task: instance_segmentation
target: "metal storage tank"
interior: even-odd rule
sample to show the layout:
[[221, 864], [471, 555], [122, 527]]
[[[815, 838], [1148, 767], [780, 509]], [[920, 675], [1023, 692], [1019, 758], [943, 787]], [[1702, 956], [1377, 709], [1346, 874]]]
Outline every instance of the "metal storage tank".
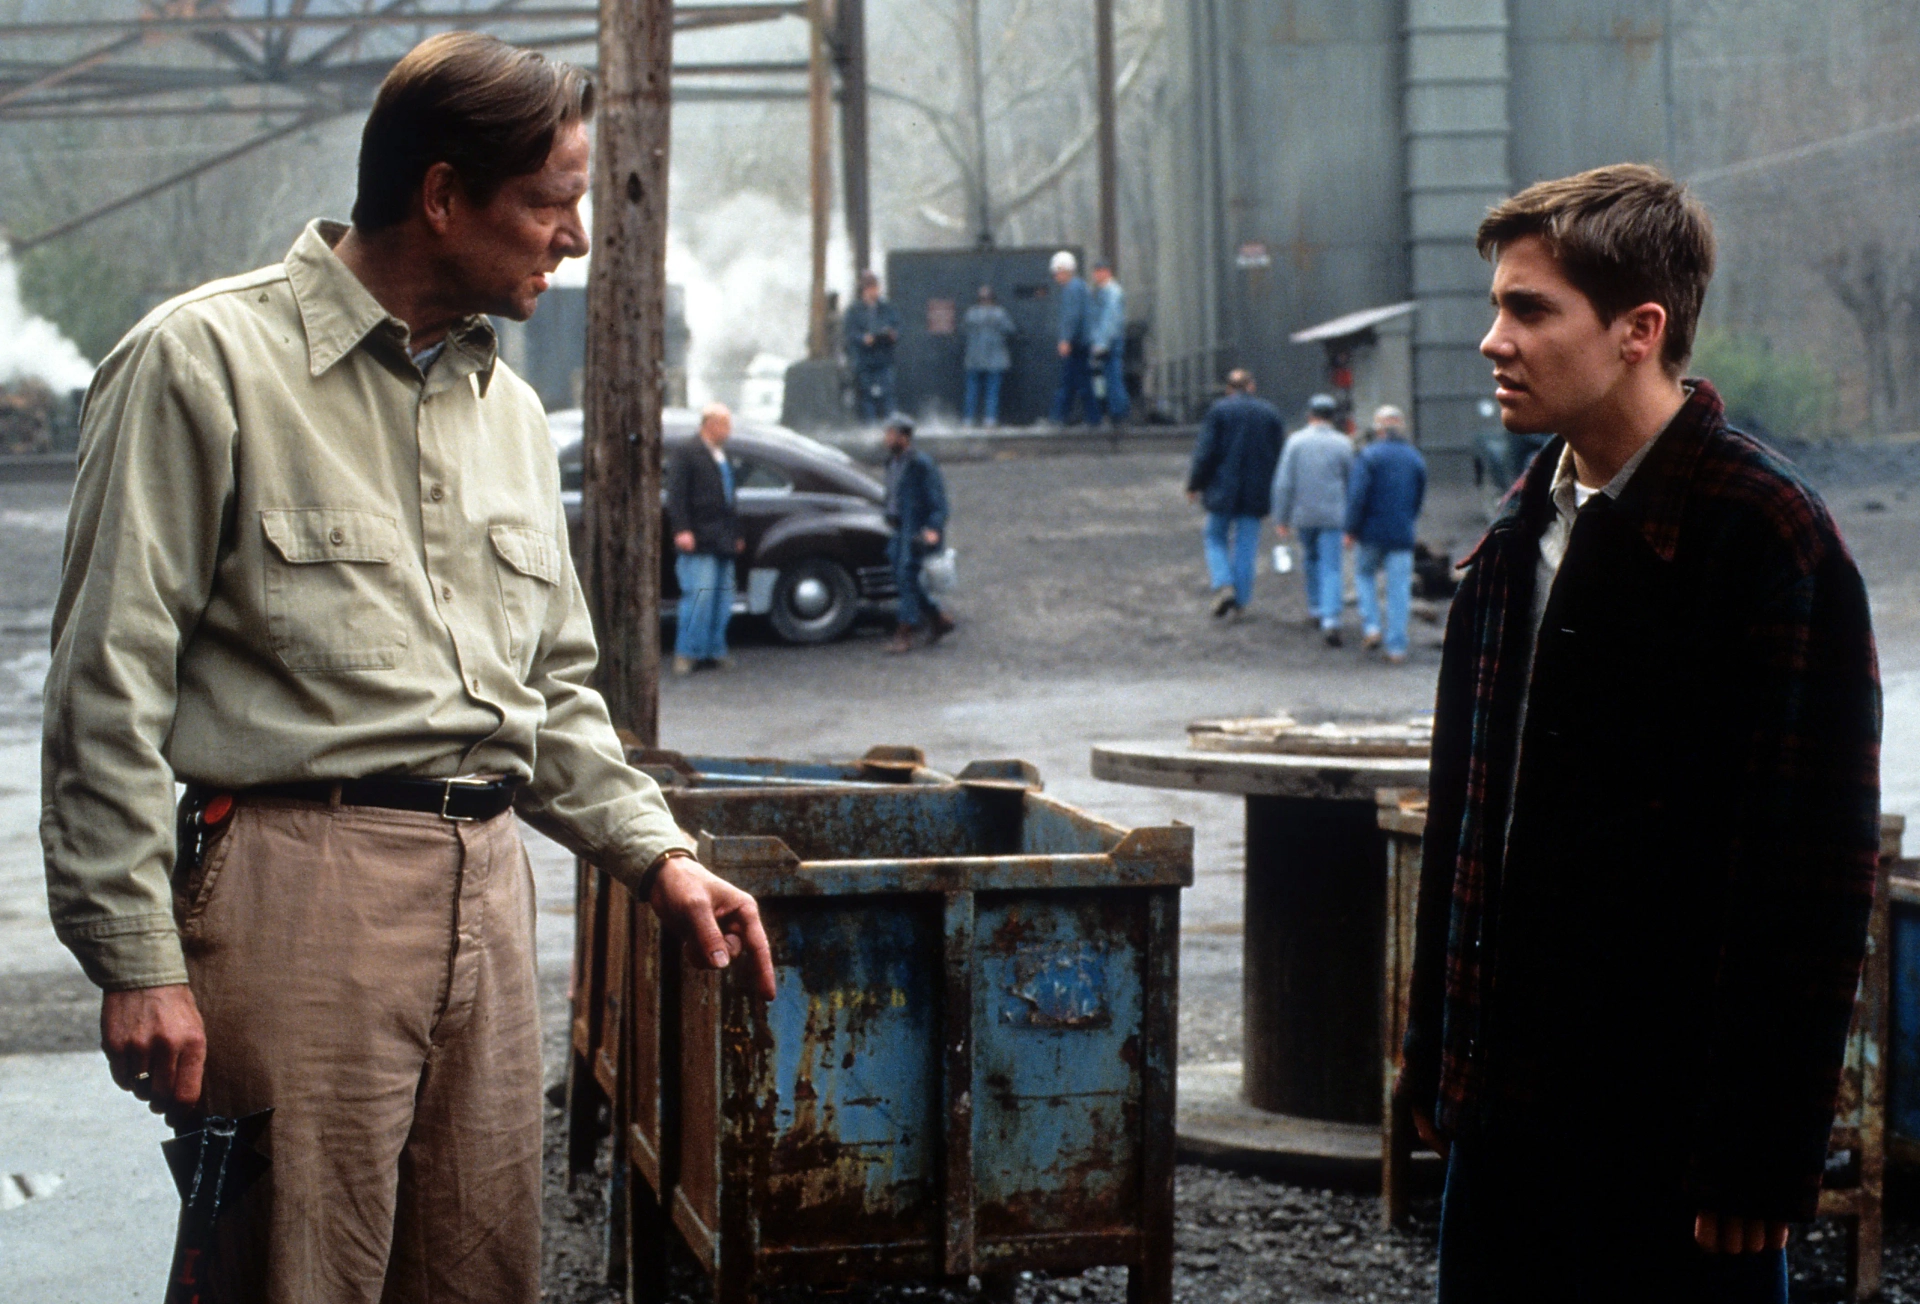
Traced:
[[1290, 415], [1324, 380], [1320, 352], [1287, 343], [1288, 332], [1360, 309], [1415, 298], [1415, 433], [1424, 447], [1464, 466], [1491, 382], [1476, 346], [1486, 327], [1488, 270], [1473, 248], [1473, 231], [1488, 206], [1529, 182], [1613, 161], [1662, 159], [1667, 153], [1667, 0], [1194, 0], [1167, 8], [1170, 60], [1154, 160], [1159, 231], [1149, 369], [1156, 391], [1177, 414], [1192, 415], [1211, 396], [1227, 366], [1245, 365]]
[[1264, 393], [1291, 415], [1322, 382], [1322, 351], [1289, 344], [1288, 333], [1350, 311], [1408, 297], [1398, 88], [1401, 5], [1391, 0], [1195, 0], [1168, 8], [1171, 76], [1159, 120], [1165, 124], [1155, 188], [1161, 226], [1151, 342], [1155, 381], [1177, 412], [1191, 416], [1216, 391], [1226, 366], [1251, 367]]

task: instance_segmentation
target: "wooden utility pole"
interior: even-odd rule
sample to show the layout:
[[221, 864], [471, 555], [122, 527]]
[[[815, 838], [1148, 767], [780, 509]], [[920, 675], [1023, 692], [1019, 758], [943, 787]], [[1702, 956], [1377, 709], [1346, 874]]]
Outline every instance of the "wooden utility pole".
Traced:
[[994, 240], [991, 207], [986, 118], [985, 113], [984, 46], [982, 30], [982, 0], [970, 0], [970, 36], [971, 110], [975, 139], [973, 204], [974, 208], [976, 246], [983, 249], [992, 247]]
[[661, 423], [664, 390], [667, 204], [673, 16], [672, 0], [600, 0], [597, 129], [593, 179], [593, 249], [589, 279], [583, 446], [586, 588], [600, 647], [598, 682], [616, 726], [629, 730], [649, 747], [658, 745], [658, 677], [660, 653]]
[[831, 133], [832, 77], [828, 40], [828, 0], [808, 0], [807, 17], [809, 28], [809, 151], [811, 218], [811, 289], [809, 319], [809, 358], [822, 359], [829, 356], [826, 295], [826, 258], [831, 208]]
[[1117, 194], [1117, 147], [1113, 0], [1095, 0], [1095, 23], [1098, 120], [1098, 165], [1101, 253], [1118, 274], [1119, 268], [1119, 232]]
[[836, 42], [841, 91], [841, 126], [844, 205], [856, 283], [859, 273], [870, 270], [871, 256], [868, 127], [868, 94], [865, 23], [865, 0], [838, 0], [836, 17], [837, 35]]

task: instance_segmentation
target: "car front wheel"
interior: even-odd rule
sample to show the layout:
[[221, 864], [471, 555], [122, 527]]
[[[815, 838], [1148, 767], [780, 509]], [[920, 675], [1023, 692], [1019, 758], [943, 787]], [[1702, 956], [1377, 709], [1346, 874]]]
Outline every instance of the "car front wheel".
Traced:
[[777, 633], [788, 642], [804, 644], [828, 642], [846, 633], [858, 615], [858, 591], [852, 576], [838, 563], [822, 558], [809, 558], [783, 568], [776, 583], [769, 617]]

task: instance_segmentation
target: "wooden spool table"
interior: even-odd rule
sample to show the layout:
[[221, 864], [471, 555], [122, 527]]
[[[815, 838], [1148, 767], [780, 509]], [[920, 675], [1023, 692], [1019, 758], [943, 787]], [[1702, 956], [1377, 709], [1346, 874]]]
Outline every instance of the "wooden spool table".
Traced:
[[[1241, 795], [1246, 803], [1243, 981], [1244, 1057], [1237, 1093], [1242, 1107], [1211, 1110], [1216, 1125], [1204, 1123], [1183, 1103], [1182, 1139], [1190, 1153], [1238, 1149], [1232, 1138], [1260, 1137], [1243, 1148], [1253, 1152], [1296, 1157], [1321, 1170], [1379, 1165], [1380, 1053], [1385, 996], [1386, 843], [1376, 818], [1380, 793], [1425, 789], [1430, 736], [1424, 724], [1343, 724], [1302, 726], [1284, 719], [1204, 722], [1191, 727], [1188, 744], [1115, 744], [1092, 749], [1093, 777], [1124, 784]], [[1181, 1090], [1188, 1100], [1225, 1093], [1216, 1073], [1199, 1072]]]

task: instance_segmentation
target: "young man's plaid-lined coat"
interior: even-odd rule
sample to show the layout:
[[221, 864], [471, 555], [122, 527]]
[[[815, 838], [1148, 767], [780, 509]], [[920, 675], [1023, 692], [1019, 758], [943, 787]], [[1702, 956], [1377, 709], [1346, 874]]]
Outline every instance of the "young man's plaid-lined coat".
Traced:
[[[1660, 1130], [1647, 1144], [1680, 1150], [1692, 1208], [1786, 1221], [1812, 1216], [1864, 941], [1877, 852], [1879, 692], [1867, 600], [1858, 572], [1825, 508], [1788, 463], [1728, 426], [1711, 385], [1691, 381], [1692, 395], [1616, 500], [1597, 493], [1580, 512], [1544, 612], [1529, 686], [1525, 652], [1541, 529], [1562, 444], [1556, 439], [1536, 460], [1469, 561], [1449, 621], [1439, 689], [1410, 1016], [1398, 1093], [1448, 1135], [1498, 1132], [1512, 1119], [1563, 1118], [1584, 1139]], [[1515, 740], [1522, 694], [1528, 695], [1524, 740]]]

